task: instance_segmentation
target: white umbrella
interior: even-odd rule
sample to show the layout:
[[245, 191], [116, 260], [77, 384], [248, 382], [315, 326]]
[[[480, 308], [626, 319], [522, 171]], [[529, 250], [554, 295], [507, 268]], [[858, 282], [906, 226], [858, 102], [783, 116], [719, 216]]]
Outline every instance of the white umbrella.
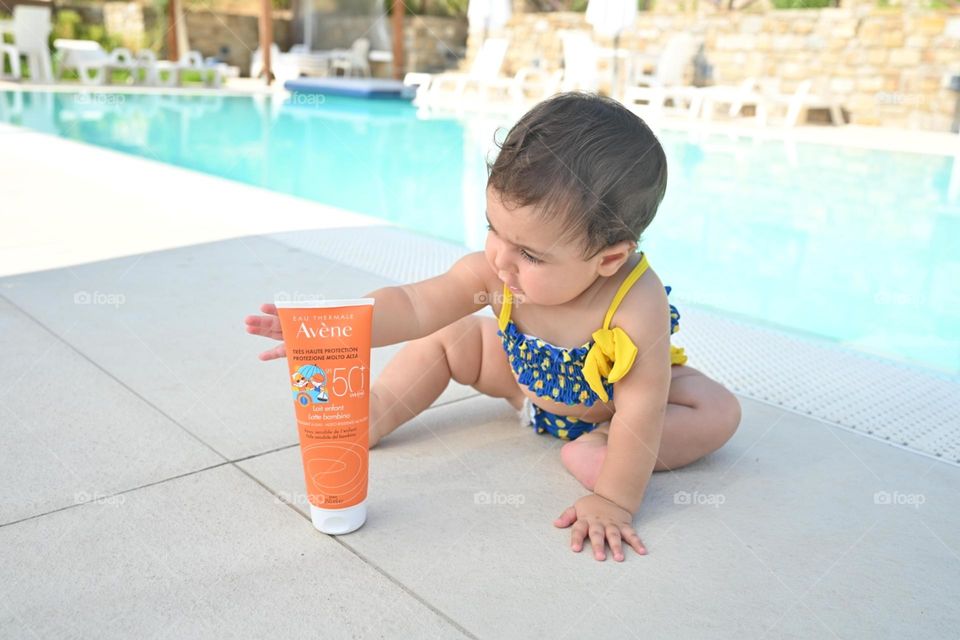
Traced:
[[470, 31], [482, 30], [484, 41], [490, 29], [496, 29], [504, 25], [511, 16], [510, 0], [470, 0], [467, 13]]
[[604, 37], [612, 37], [614, 44], [612, 94], [616, 85], [617, 79], [617, 68], [618, 60], [617, 56], [620, 33], [635, 22], [637, 11], [637, 0], [589, 0], [586, 15], [586, 21], [593, 26], [595, 32]]

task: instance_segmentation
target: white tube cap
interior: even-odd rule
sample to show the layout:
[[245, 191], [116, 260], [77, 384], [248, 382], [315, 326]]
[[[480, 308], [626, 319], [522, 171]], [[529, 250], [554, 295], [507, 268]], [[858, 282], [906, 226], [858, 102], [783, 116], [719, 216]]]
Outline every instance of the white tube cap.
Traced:
[[311, 504], [311, 517], [314, 527], [325, 534], [337, 535], [349, 533], [359, 529], [365, 522], [367, 514], [366, 500], [356, 505], [340, 509], [324, 509]]

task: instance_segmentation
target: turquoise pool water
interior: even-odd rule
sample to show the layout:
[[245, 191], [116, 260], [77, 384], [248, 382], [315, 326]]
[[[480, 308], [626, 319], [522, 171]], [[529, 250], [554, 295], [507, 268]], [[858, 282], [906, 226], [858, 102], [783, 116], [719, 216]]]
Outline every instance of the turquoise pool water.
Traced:
[[[831, 146], [718, 138], [693, 139], [689, 134], [666, 131], [660, 136], [669, 157], [670, 177], [665, 203], [641, 244], [664, 282], [673, 286], [671, 301], [693, 303], [797, 332], [824, 337], [850, 347], [956, 375], [960, 372], [960, 174], [951, 157], [885, 152]], [[479, 249], [485, 236], [483, 212], [484, 158], [490, 151], [495, 122], [419, 117], [410, 104], [327, 97], [323, 102], [299, 96], [281, 102], [265, 98], [23, 92], [0, 92], [0, 121], [157, 160], [375, 216], [424, 233]]]

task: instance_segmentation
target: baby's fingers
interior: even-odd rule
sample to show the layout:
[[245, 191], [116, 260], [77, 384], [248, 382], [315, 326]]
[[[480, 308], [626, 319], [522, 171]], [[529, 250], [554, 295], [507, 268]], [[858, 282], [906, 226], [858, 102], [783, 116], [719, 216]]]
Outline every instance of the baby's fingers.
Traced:
[[273, 304], [265, 304], [260, 307], [264, 312], [272, 314], [267, 316], [249, 315], [245, 317], [246, 330], [250, 334], [261, 335], [279, 340], [282, 339], [282, 329], [280, 321], [276, 314], [276, 310]]
[[615, 525], [610, 524], [606, 526], [606, 536], [614, 558], [614, 560], [623, 562], [624, 558], [622, 548], [620, 532]]
[[606, 537], [604, 527], [598, 523], [592, 523], [589, 527], [589, 535], [594, 552], [594, 556], [596, 560], [601, 561], [606, 559], [605, 544]]
[[578, 520], [571, 530], [571, 549], [575, 552], [580, 552], [583, 546], [583, 542], [587, 535], [588, 525], [586, 521], [582, 520]]
[[642, 555], [647, 553], [646, 549], [640, 538], [633, 528], [629, 526], [624, 526], [622, 529], [623, 538], [637, 553]]
[[576, 521], [577, 517], [576, 511], [574, 507], [570, 506], [557, 518], [554, 521], [555, 526], [562, 528], [566, 528]]
[[264, 352], [259, 355], [260, 360], [266, 361], [278, 358], [285, 358], [286, 356], [284, 344]]

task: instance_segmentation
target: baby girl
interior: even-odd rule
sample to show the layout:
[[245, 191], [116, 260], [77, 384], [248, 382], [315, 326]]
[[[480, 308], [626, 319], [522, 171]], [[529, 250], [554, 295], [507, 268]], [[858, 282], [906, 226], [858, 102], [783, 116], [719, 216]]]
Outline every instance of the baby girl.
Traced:
[[[670, 335], [679, 329], [679, 313], [668, 301], [666, 288], [637, 244], [653, 219], [667, 187], [665, 150], [645, 123], [618, 102], [591, 94], [564, 93], [537, 104], [511, 128], [490, 168], [486, 192], [487, 239], [484, 251], [466, 254], [441, 276], [402, 286], [381, 288], [364, 296], [375, 298], [372, 347], [407, 342], [380, 374], [370, 392], [370, 446], [429, 407], [453, 380], [511, 404], [535, 433], [566, 440], [559, 453], [563, 465], [589, 492], [563, 511], [553, 525], [571, 528], [571, 549], [578, 553], [588, 536], [596, 559], [604, 560], [608, 544], [615, 560], [624, 560], [623, 542], [640, 554], [647, 550], [632, 525], [653, 471], [677, 469], [717, 450], [733, 435], [741, 419], [740, 404], [731, 392], [688, 364], [684, 350], [670, 344]], [[282, 340], [275, 307], [265, 303], [262, 315], [246, 317], [247, 332]], [[262, 361], [286, 356], [283, 345], [260, 354]], [[473, 315], [489, 305], [496, 317]]]

